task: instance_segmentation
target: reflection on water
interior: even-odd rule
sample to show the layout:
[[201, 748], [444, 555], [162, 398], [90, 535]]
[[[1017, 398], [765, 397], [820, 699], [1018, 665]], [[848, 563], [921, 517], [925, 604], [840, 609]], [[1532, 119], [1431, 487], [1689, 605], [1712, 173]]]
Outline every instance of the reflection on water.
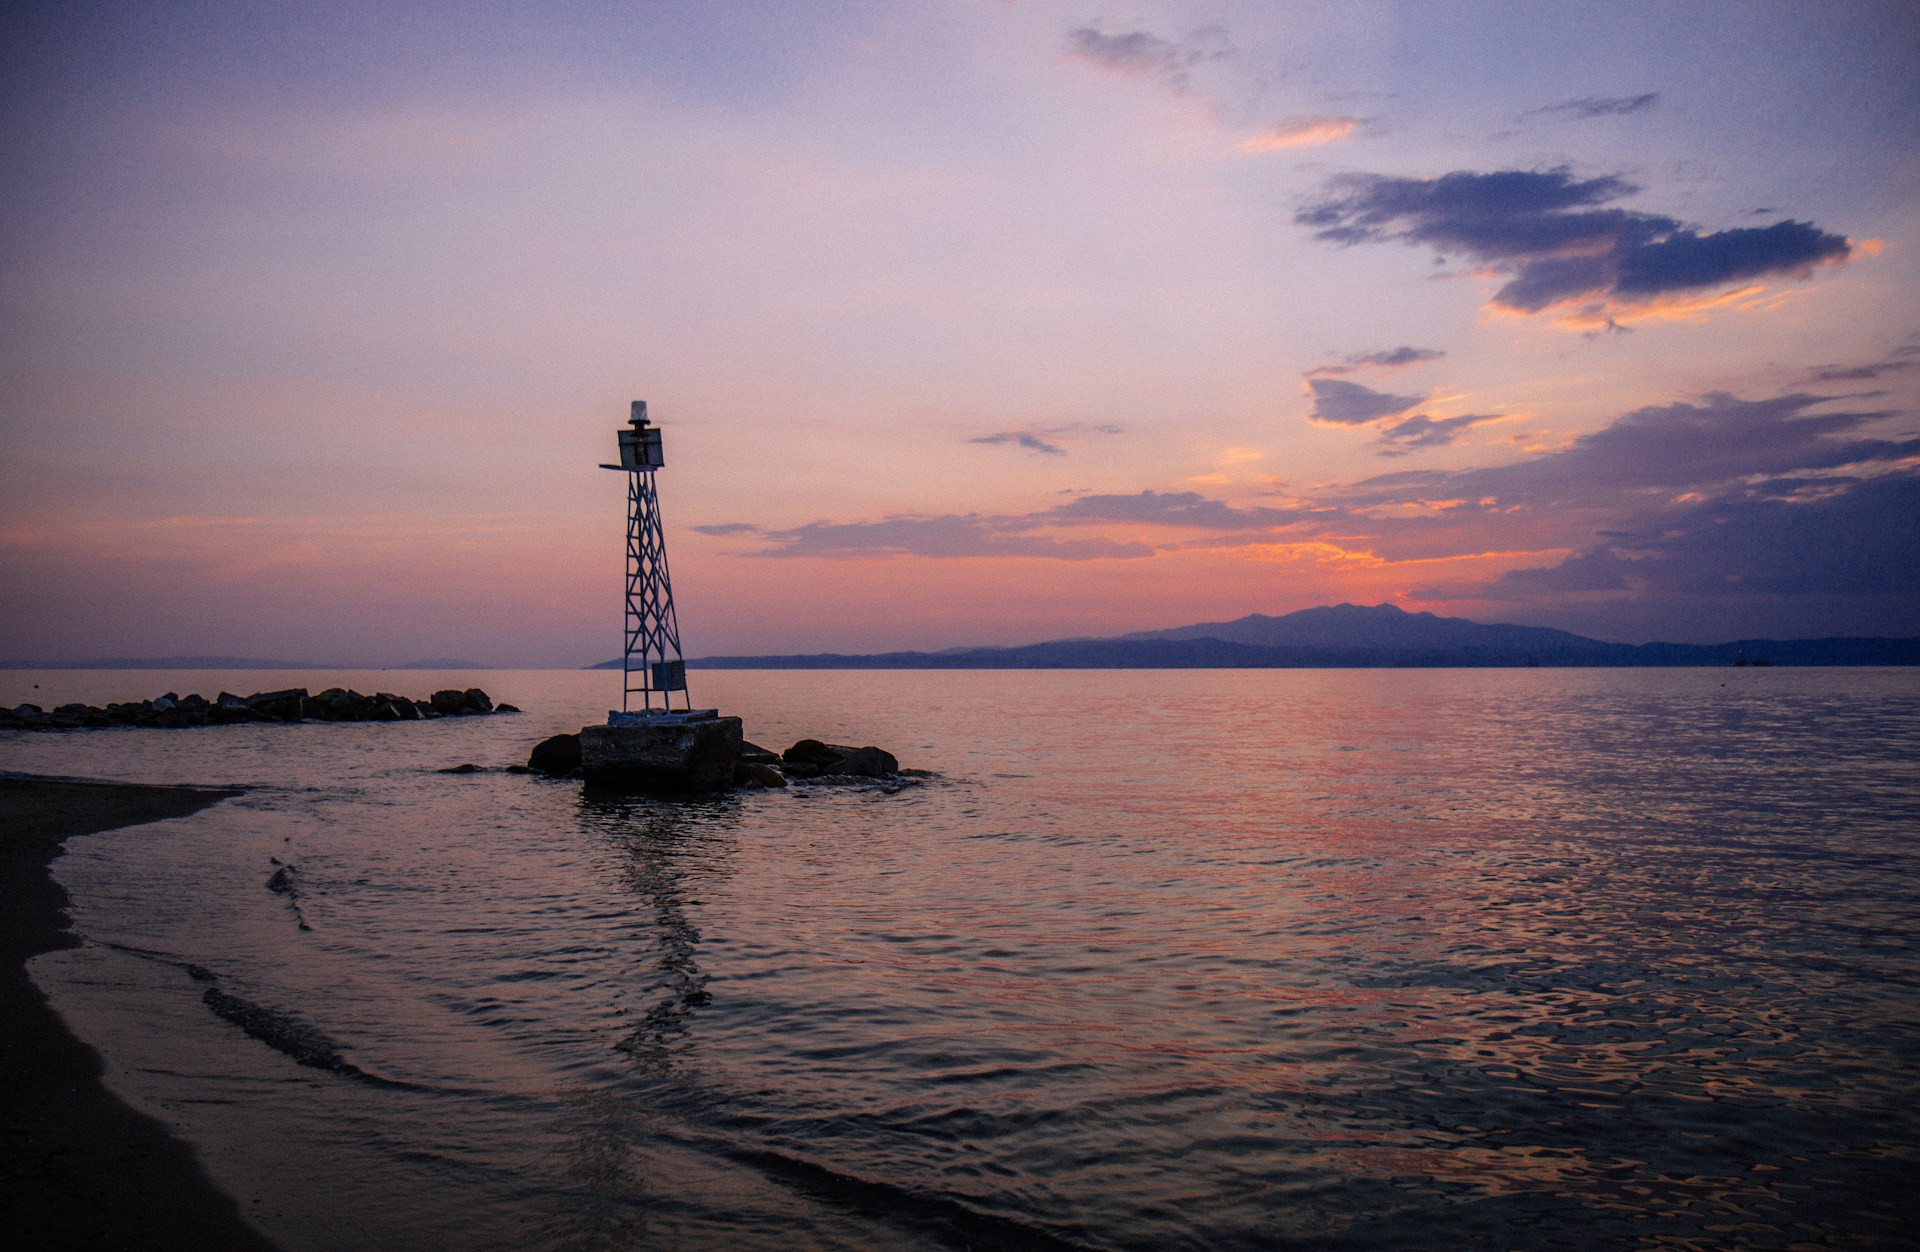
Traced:
[[[821, 788], [679, 803], [584, 795], [576, 785], [498, 773], [436, 775], [460, 759], [503, 766], [545, 733], [593, 719], [603, 675], [498, 675], [480, 685], [533, 711], [523, 720], [156, 732], [0, 739], [0, 765], [54, 772], [256, 783], [250, 796], [183, 821], [76, 842], [61, 868], [88, 936], [161, 954], [149, 960], [94, 946], [35, 965], [134, 1094], [193, 1134], [219, 1173], [290, 1246], [925, 1247], [1899, 1246], [1914, 1215], [1920, 1058], [1920, 681], [1907, 671], [1205, 672], [1020, 674], [929, 674], [707, 674], [702, 690], [772, 744], [810, 733], [882, 743], [946, 778], [899, 794]], [[382, 1088], [296, 1067], [206, 1011], [179, 962], [201, 964], [233, 995], [309, 1024]]]
[[635, 1017], [630, 1032], [614, 1046], [631, 1057], [638, 1071], [653, 1077], [670, 1077], [677, 1059], [689, 1049], [688, 1017], [711, 999], [697, 959], [702, 934], [689, 915], [705, 885], [725, 878], [732, 846], [728, 828], [739, 819], [737, 799], [671, 802], [588, 794], [579, 801], [581, 823], [630, 857], [620, 876], [644, 915], [652, 919], [646, 967], [632, 971], [625, 995]]

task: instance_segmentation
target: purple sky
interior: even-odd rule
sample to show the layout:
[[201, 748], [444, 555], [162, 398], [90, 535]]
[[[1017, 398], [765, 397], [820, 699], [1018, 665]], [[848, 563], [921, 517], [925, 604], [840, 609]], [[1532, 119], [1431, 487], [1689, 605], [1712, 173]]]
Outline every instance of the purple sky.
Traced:
[[667, 436], [660, 486], [687, 653], [933, 648], [1149, 629], [1349, 599], [1630, 640], [1920, 632], [1920, 11], [1909, 3], [1050, 4], [27, 4], [5, 17], [4, 395], [0, 395], [0, 657], [34, 659], [215, 653], [381, 664], [445, 655], [498, 664], [579, 664], [618, 654], [623, 484], [601, 469], [631, 398], [646, 398]]

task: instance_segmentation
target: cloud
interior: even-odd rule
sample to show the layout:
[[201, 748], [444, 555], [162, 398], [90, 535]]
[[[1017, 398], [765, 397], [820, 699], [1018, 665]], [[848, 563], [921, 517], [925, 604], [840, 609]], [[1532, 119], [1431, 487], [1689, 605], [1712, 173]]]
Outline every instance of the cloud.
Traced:
[[1612, 535], [1552, 566], [1508, 571], [1481, 592], [1486, 600], [1590, 600], [1595, 597], [1660, 602], [1672, 607], [1746, 602], [1796, 603], [1801, 616], [1820, 606], [1842, 619], [1876, 602], [1894, 609], [1895, 628], [1909, 634], [1920, 617], [1920, 587], [1909, 573], [1920, 566], [1920, 530], [1898, 521], [1920, 516], [1920, 476], [1909, 473], [1862, 478], [1821, 479], [1812, 493], [1747, 494], [1683, 504], [1664, 510], [1645, 527]]
[[1831, 382], [1871, 381], [1888, 374], [1902, 373], [1920, 367], [1920, 345], [1910, 345], [1896, 350], [1880, 361], [1858, 366], [1829, 365], [1818, 367], [1808, 374], [1806, 381], [1812, 383]]
[[1388, 370], [1404, 368], [1440, 359], [1446, 355], [1445, 351], [1405, 346], [1396, 348], [1350, 355], [1344, 358], [1341, 364], [1316, 368], [1305, 374], [1307, 378], [1345, 375], [1369, 368]]
[[1070, 30], [1066, 37], [1068, 55], [1110, 73], [1153, 81], [1178, 95], [1189, 91], [1189, 71], [1193, 66], [1232, 55], [1225, 31], [1218, 27], [1203, 27], [1178, 42], [1142, 30], [1110, 35], [1091, 26]]
[[1457, 497], [1484, 501], [1488, 507], [1519, 507], [1526, 510], [1601, 510], [1617, 517], [1632, 516], [1684, 496], [1704, 497], [1758, 489], [1772, 479], [1890, 464], [1920, 455], [1920, 436], [1892, 440], [1859, 435], [1861, 428], [1893, 415], [1885, 410], [1815, 411], [1833, 399], [1798, 393], [1762, 400], [1745, 400], [1719, 392], [1696, 401], [1646, 407], [1623, 415], [1605, 428], [1583, 436], [1564, 449], [1508, 465], [1452, 471], [1411, 471], [1365, 480], [1339, 493], [1350, 504], [1368, 505], [1421, 497]]
[[1360, 119], [1346, 116], [1308, 116], [1289, 117], [1270, 125], [1257, 134], [1241, 142], [1237, 148], [1242, 152], [1253, 154], [1322, 145], [1344, 139], [1361, 125]]
[[1414, 415], [1383, 427], [1380, 434], [1381, 456], [1403, 456], [1414, 450], [1451, 444], [1462, 434], [1475, 427], [1502, 419], [1506, 415], [1468, 415], [1437, 419], [1424, 415]]
[[1033, 533], [1042, 518], [969, 515], [891, 517], [877, 522], [816, 522], [790, 530], [764, 532], [773, 546], [752, 555], [771, 557], [806, 557], [844, 559], [914, 556], [935, 558], [1016, 557], [1080, 560], [1138, 558], [1153, 555], [1154, 549], [1147, 544], [1098, 538], [1061, 538]]
[[1194, 492], [1160, 492], [1146, 490], [1134, 495], [1086, 495], [1039, 515], [1048, 520], [1072, 522], [1122, 522], [1228, 531], [1271, 528], [1300, 520], [1299, 511], [1267, 508], [1237, 508]]
[[1398, 396], [1376, 391], [1361, 384], [1325, 378], [1309, 378], [1307, 384], [1314, 404], [1307, 419], [1318, 422], [1345, 425], [1360, 425], [1407, 412], [1424, 401], [1425, 396]]
[[1585, 329], [1666, 313], [1694, 312], [1748, 293], [1706, 294], [1737, 283], [1806, 274], [1819, 265], [1842, 263], [1857, 250], [1850, 240], [1791, 219], [1765, 227], [1735, 228], [1702, 234], [1668, 217], [1605, 206], [1640, 190], [1616, 175], [1579, 180], [1563, 167], [1544, 171], [1457, 172], [1427, 179], [1358, 174], [1338, 177], [1326, 185], [1324, 198], [1296, 213], [1296, 223], [1313, 229], [1316, 238], [1346, 245], [1397, 240], [1431, 247], [1444, 256], [1463, 256], [1512, 276], [1493, 296], [1494, 309], [1524, 315], [1560, 311], [1562, 322]]
[[1032, 429], [1017, 429], [968, 438], [968, 442], [985, 445], [1012, 445], [1047, 455], [1065, 455], [1066, 449], [1061, 444], [1088, 434], [1119, 435], [1126, 429], [1118, 423], [1095, 423], [1071, 422], [1062, 425]]
[[727, 536], [748, 533], [758, 533], [762, 528], [752, 523], [734, 522], [706, 525], [697, 525], [690, 528], [695, 532], [713, 536]]
[[985, 445], [1014, 444], [1032, 451], [1050, 455], [1065, 455], [1065, 449], [1032, 431], [1012, 430], [984, 436], [972, 437], [967, 442]]
[[1589, 96], [1531, 110], [1522, 118], [1539, 115], [1563, 115], [1578, 120], [1630, 114], [1652, 106], [1661, 98], [1658, 92], [1650, 92], [1630, 97], [1605, 97]]
[[[1206, 551], [1252, 561], [1296, 561], [1302, 552], [1334, 553], [1343, 563], [1396, 574], [1413, 597], [1466, 610], [1491, 604], [1535, 618], [1565, 612], [1567, 625], [1592, 632], [1601, 621], [1640, 637], [1737, 633], [1748, 619], [1787, 622], [1786, 633], [1909, 633], [1920, 616], [1920, 527], [1920, 437], [1876, 434], [1895, 414], [1799, 393], [1754, 400], [1723, 393], [1637, 409], [1562, 448], [1510, 464], [1454, 470], [1402, 471], [1312, 489], [1278, 507], [1239, 504], [1186, 490], [1082, 495], [1021, 515], [896, 516], [868, 522], [818, 522], [784, 531], [762, 529], [766, 557], [1115, 560]], [[1386, 455], [1443, 444], [1500, 415], [1441, 418], [1402, 412], [1375, 419]], [[1166, 539], [1142, 538], [1143, 528], [1164, 528]], [[1451, 572], [1454, 582], [1419, 585]]]

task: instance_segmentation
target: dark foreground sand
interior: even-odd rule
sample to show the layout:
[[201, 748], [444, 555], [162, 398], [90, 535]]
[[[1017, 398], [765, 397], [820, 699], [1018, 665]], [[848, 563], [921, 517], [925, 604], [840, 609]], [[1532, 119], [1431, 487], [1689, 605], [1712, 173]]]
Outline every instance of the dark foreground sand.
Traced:
[[188, 1147], [169, 1137], [162, 1125], [120, 1102], [103, 1087], [100, 1057], [72, 1034], [26, 975], [24, 962], [34, 954], [77, 945], [62, 911], [68, 899], [47, 868], [70, 836], [183, 816], [239, 793], [235, 791], [58, 780], [0, 776], [0, 1239], [17, 1248], [271, 1251], [273, 1245], [242, 1220], [235, 1202], [215, 1188]]

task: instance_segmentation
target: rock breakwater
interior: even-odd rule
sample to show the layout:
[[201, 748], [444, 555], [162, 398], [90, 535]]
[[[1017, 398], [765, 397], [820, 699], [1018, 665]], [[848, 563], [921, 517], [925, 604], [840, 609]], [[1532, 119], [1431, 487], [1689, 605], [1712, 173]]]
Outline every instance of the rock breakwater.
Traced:
[[96, 706], [70, 702], [48, 710], [30, 703], [0, 710], [0, 729], [67, 730], [110, 727], [177, 728], [262, 722], [341, 721], [404, 721], [519, 712], [512, 704], [496, 705], [482, 689], [440, 690], [421, 701], [383, 691], [369, 695], [337, 687], [311, 694], [304, 688], [255, 693], [244, 697], [223, 691], [211, 700], [198, 694], [180, 695], [172, 691], [153, 699]]

